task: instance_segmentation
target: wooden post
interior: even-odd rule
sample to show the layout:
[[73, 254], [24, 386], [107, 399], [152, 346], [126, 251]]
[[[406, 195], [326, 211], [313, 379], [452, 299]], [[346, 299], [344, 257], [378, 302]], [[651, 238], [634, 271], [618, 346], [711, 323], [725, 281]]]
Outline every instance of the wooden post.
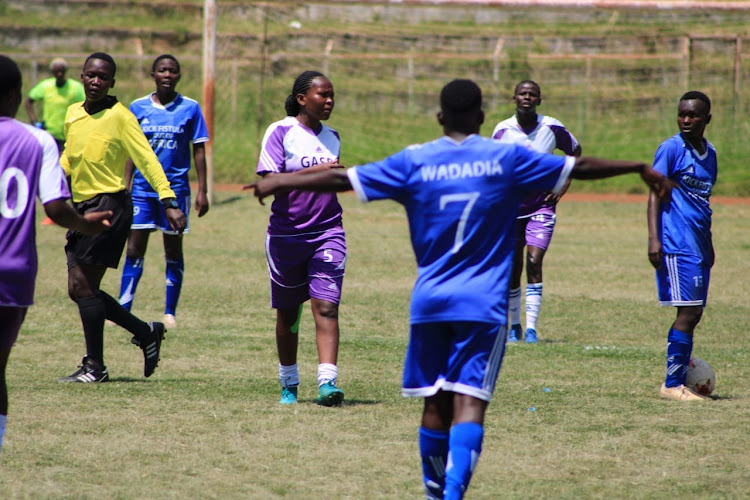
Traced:
[[499, 60], [502, 50], [504, 43], [504, 38], [498, 38], [495, 49], [492, 56], [493, 60], [493, 73], [494, 91], [495, 101], [492, 107], [493, 111], [496, 110], [499, 105], [500, 96], [499, 83]]
[[329, 74], [329, 62], [330, 56], [333, 46], [333, 39], [329, 39], [326, 46], [324, 56], [324, 61], [323, 72], [327, 77]]
[[692, 58], [692, 38], [688, 35], [682, 39], [682, 62], [683, 60], [682, 79], [681, 84], [682, 88], [679, 92], [686, 92], [690, 83], [690, 78]]
[[216, 41], [217, 19], [216, 0], [204, 0], [203, 49], [203, 98], [202, 109], [210, 139], [205, 145], [205, 154], [207, 173], [207, 196], [210, 204], [213, 204], [213, 151], [212, 146], [215, 140], [214, 131], [214, 107], [215, 75]]
[[735, 129], [738, 123], [741, 101], [740, 102], [741, 78], [741, 38], [738, 34], [735, 39], [734, 77], [734, 95], [733, 106], [735, 125]]

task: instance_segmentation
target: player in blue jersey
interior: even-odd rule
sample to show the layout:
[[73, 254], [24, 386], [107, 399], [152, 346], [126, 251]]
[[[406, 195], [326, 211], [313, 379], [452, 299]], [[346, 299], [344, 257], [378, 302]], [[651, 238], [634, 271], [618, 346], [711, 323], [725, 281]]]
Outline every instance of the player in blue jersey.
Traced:
[[[276, 311], [276, 336], [282, 404], [297, 404], [300, 378], [297, 360], [300, 319], [304, 304], [309, 298], [315, 324], [318, 355], [317, 383], [318, 393], [317, 403], [324, 406], [337, 406], [343, 403], [344, 392], [338, 385], [338, 369], [337, 362], [340, 334], [338, 317], [346, 260], [346, 241], [342, 221], [342, 209], [335, 194], [293, 191], [277, 194], [272, 205], [266, 240], [266, 250], [271, 286], [271, 305]], [[297, 77], [285, 102], [286, 117], [270, 125], [264, 134], [256, 174], [269, 178], [283, 173], [310, 174], [338, 160], [341, 144], [338, 132], [322, 123], [330, 117], [335, 104], [333, 83], [324, 75], [316, 71], [305, 71]]]
[[22, 99], [22, 75], [16, 63], [8, 57], [0, 55], [0, 236], [0, 338], [0, 451], [5, 433], [8, 410], [8, 396], [5, 372], [10, 352], [16, 340], [28, 309], [32, 305], [38, 264], [37, 258], [35, 224], [36, 198], [40, 199], [46, 213], [58, 225], [92, 235], [108, 228], [112, 211], [100, 211], [79, 215], [67, 201], [70, 195], [64, 173], [58, 161], [59, 154], [56, 142], [50, 134], [14, 119]]
[[700, 320], [706, 303], [710, 277], [710, 270], [714, 263], [714, 251], [712, 242], [710, 196], [717, 177], [717, 160], [715, 148], [704, 137], [704, 132], [711, 119], [711, 100], [703, 92], [691, 91], [684, 94], [679, 101], [677, 123], [679, 132], [662, 143], [657, 150], [653, 167], [676, 183], [670, 201], [661, 201], [652, 194], [648, 204], [648, 257], [656, 272], [658, 298], [662, 306], [675, 306], [678, 311], [668, 333], [666, 378], [659, 391], [661, 398], [684, 401], [709, 399], [685, 387], [687, 370], [692, 351], [694, 331]]
[[[522, 331], [520, 323], [521, 281], [524, 264], [524, 248], [527, 248], [526, 259], [527, 284], [525, 293], [526, 303], [526, 331], [524, 337], [525, 342], [535, 344], [538, 340], [536, 324], [541, 307], [543, 291], [543, 259], [551, 241], [556, 222], [556, 204], [567, 189], [567, 184], [560, 193], [539, 192], [530, 194], [523, 202], [519, 211], [517, 230], [516, 250], [509, 299], [509, 328], [508, 342], [519, 342]], [[492, 137], [502, 142], [519, 144], [539, 152], [550, 153], [557, 149], [568, 155], [581, 156], [581, 147], [575, 137], [555, 118], [537, 114], [536, 110], [543, 100], [540, 87], [535, 81], [523, 80], [515, 87], [513, 99], [516, 106], [516, 115], [499, 123], [494, 129]]]
[[[199, 218], [209, 211], [206, 177], [205, 144], [209, 139], [207, 128], [198, 102], [178, 93], [176, 89], [181, 77], [180, 64], [174, 56], [165, 53], [154, 60], [151, 74], [154, 79], [156, 91], [131, 103], [130, 110], [136, 117], [151, 146], [158, 157], [177, 199], [177, 204], [187, 217], [191, 203], [191, 192], [188, 174], [193, 158], [198, 180], [195, 209]], [[126, 180], [131, 187], [134, 212], [123, 271], [119, 301], [127, 310], [131, 310], [137, 287], [143, 272], [144, 259], [150, 232], [158, 229], [162, 230], [166, 264], [166, 296], [163, 322], [167, 328], [177, 326], [175, 315], [183, 281], [184, 265], [182, 234], [172, 229], [158, 195], [139, 171], [135, 169], [130, 160], [126, 167]], [[184, 232], [189, 232], [189, 221]]]
[[570, 178], [597, 179], [636, 171], [662, 198], [669, 195], [670, 183], [644, 163], [556, 156], [537, 152], [515, 145], [504, 144], [478, 135], [483, 119], [481, 89], [471, 80], [453, 80], [441, 91], [438, 119], [446, 135], [432, 142], [411, 146], [382, 161], [344, 170], [332, 169], [308, 175], [275, 175], [250, 186], [261, 201], [264, 197], [291, 189], [338, 191], [354, 189], [361, 201], [392, 199], [405, 206], [418, 273], [411, 300], [411, 329], [404, 370], [402, 395], [425, 398], [419, 437], [424, 483], [428, 498], [462, 498], [481, 452], [484, 431], [483, 421], [503, 358], [506, 335], [508, 290], [513, 261], [516, 217], [521, 200], [531, 191], [559, 192]]

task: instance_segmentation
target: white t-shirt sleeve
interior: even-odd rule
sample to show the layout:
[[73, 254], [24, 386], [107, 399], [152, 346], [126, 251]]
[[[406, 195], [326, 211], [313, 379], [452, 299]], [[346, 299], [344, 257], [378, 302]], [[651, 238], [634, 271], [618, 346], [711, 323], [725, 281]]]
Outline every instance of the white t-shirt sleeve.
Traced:
[[33, 133], [39, 142], [43, 149], [43, 157], [40, 175], [39, 189], [38, 196], [42, 203], [45, 204], [58, 199], [67, 199], [71, 197], [64, 171], [59, 162], [59, 154], [56, 142], [52, 136], [47, 132], [28, 125], [27, 129]]

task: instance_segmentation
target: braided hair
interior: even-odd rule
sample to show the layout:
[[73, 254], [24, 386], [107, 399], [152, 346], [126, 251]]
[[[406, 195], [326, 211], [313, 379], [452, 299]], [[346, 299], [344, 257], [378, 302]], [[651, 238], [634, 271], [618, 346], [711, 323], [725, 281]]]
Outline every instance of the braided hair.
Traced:
[[297, 101], [297, 95], [307, 93], [311, 86], [313, 80], [319, 77], [325, 77], [325, 75], [317, 71], [305, 71], [298, 76], [295, 81], [290, 95], [286, 97], [285, 106], [287, 116], [297, 116], [300, 111], [300, 107]]

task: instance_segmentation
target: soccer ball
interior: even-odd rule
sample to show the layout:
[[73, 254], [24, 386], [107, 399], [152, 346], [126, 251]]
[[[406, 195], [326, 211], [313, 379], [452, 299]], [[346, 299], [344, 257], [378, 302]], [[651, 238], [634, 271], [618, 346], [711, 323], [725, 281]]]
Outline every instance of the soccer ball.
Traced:
[[706, 396], [710, 395], [714, 390], [716, 382], [716, 376], [714, 370], [705, 360], [698, 358], [692, 358], [689, 363], [687, 372], [686, 385], [699, 394]]

